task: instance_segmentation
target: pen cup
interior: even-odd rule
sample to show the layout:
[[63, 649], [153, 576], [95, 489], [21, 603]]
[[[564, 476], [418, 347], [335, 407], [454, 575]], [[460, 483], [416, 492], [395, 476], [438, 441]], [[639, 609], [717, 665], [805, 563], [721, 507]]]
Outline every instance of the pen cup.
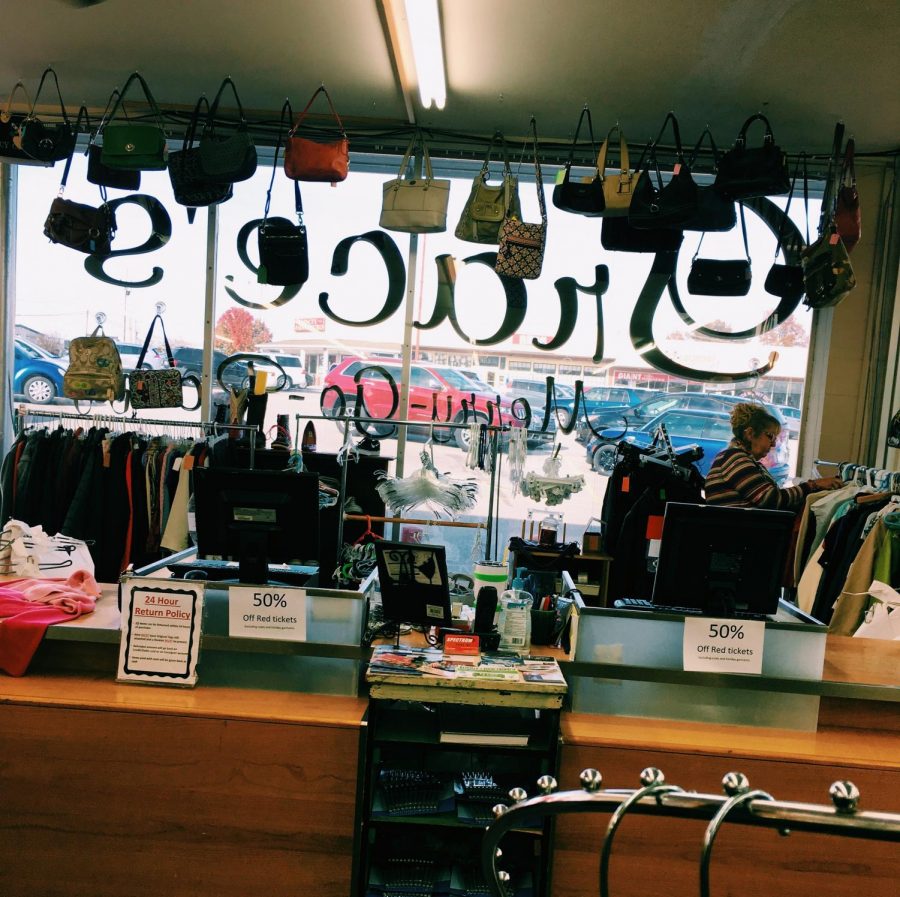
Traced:
[[531, 612], [531, 640], [532, 644], [543, 645], [548, 645], [554, 643], [554, 633], [556, 621], [556, 610], [533, 610]]

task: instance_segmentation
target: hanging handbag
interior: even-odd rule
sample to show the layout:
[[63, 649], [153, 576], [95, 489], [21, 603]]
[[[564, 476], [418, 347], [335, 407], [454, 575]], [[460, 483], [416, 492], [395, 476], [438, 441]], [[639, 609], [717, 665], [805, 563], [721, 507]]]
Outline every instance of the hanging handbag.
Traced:
[[[501, 224], [507, 215], [521, 218], [521, 212], [517, 179], [511, 174], [504, 136], [497, 131], [492, 138], [480, 171], [475, 178], [454, 233], [458, 239], [481, 244], [498, 244]], [[499, 142], [501, 148], [503, 167], [500, 185], [487, 184], [489, 165], [493, 148]]]
[[[22, 150], [34, 159], [44, 164], [54, 165], [57, 161], [69, 159], [74, 149], [77, 135], [70, 122], [62, 99], [57, 76], [53, 68], [49, 67], [44, 70], [29, 114], [19, 127], [19, 144]], [[42, 88], [48, 75], [52, 75], [58, 95], [63, 122], [56, 124], [46, 124], [36, 117], [35, 111]]]
[[[258, 230], [259, 267], [257, 277], [259, 283], [284, 286], [304, 284], [309, 277], [308, 249], [307, 234], [303, 218], [302, 202], [298, 180], [294, 181], [295, 209], [299, 223], [295, 225], [288, 219], [277, 217], [269, 218], [271, 196], [281, 143], [282, 129], [280, 128], [273, 161], [273, 167], [266, 199], [264, 215]], [[282, 109], [282, 128], [285, 120], [285, 111], [291, 119], [290, 103], [286, 101]]]
[[[737, 221], [734, 201], [724, 196], [711, 184], [707, 186], [697, 185], [697, 212], [683, 226], [684, 230], [708, 232], [728, 232], [735, 226]], [[698, 153], [705, 137], [708, 137], [712, 149], [713, 173], [717, 172], [720, 155], [709, 128], [706, 128], [696, 143], [689, 161], [689, 166], [692, 172], [695, 170], [695, 164]]]
[[561, 182], [557, 183], [553, 190], [552, 201], [555, 206], [563, 211], [593, 217], [602, 215], [606, 206], [603, 189], [603, 175], [598, 167], [591, 178], [571, 180], [571, 171], [575, 149], [583, 120], [587, 118], [593, 158], [596, 152], [590, 109], [585, 104], [580, 115]]
[[540, 276], [546, 240], [547, 222], [547, 215], [538, 150], [538, 143], [535, 120], [532, 116], [531, 123], [534, 145], [535, 180], [541, 219], [539, 224], [522, 222], [519, 216], [509, 215], [503, 220], [499, 233], [499, 247], [494, 270], [500, 275], [530, 279], [536, 279]]
[[[756, 114], [746, 120], [737, 137], [734, 147], [723, 155], [720, 161], [715, 182], [716, 189], [724, 195], [736, 199], [786, 194], [790, 189], [790, 177], [785, 153], [775, 144], [772, 130], [767, 118], [761, 114]], [[765, 136], [762, 146], [749, 149], [745, 146], [748, 127], [757, 119], [765, 124]]]
[[[164, 170], [167, 165], [167, 142], [160, 111], [146, 81], [138, 72], [134, 72], [126, 82], [110, 113], [108, 123], [101, 128], [102, 144], [101, 159], [104, 165], [114, 169], [139, 170]], [[127, 121], [119, 123], [113, 119], [130, 86], [136, 80], [141, 86], [157, 124]]]
[[[140, 190], [141, 172], [110, 168], [102, 163], [102, 146], [95, 142], [107, 119], [108, 114], [120, 95], [118, 89], [114, 89], [111, 94], [97, 130], [92, 132], [87, 151], [88, 160], [87, 169], [87, 181], [99, 186], [133, 191]], [[88, 120], [88, 130], [90, 130], [90, 125]]]
[[[597, 162], [597, 169], [603, 179], [604, 205], [603, 217], [627, 216], [634, 191], [639, 179], [639, 172], [629, 170], [629, 153], [624, 134], [617, 123], [609, 132], [601, 147]], [[609, 143], [614, 133], [619, 134], [620, 168], [618, 174], [606, 174], [606, 164]]]
[[832, 223], [817, 241], [803, 251], [801, 256], [803, 268], [804, 286], [806, 296], [804, 304], [813, 309], [837, 306], [856, 285], [856, 281], [847, 250], [836, 229]]
[[20, 128], [28, 117], [28, 113], [12, 113], [12, 107], [13, 99], [17, 91], [21, 90], [25, 97], [30, 109], [33, 105], [23, 82], [18, 80], [9, 95], [5, 110], [0, 115], [0, 162], [6, 162], [23, 165], [29, 165], [51, 167], [53, 163], [32, 157], [21, 148]]
[[861, 215], [854, 163], [855, 149], [855, 140], [851, 137], [847, 142], [843, 163], [840, 174], [840, 186], [837, 193], [834, 215], [834, 224], [848, 253], [852, 251], [859, 240], [861, 235]]
[[742, 235], [746, 258], [737, 260], [703, 259], [698, 258], [704, 235], [702, 236], [695, 253], [687, 280], [687, 291], [693, 295], [720, 296], [734, 297], [748, 295], [751, 283], [751, 266], [743, 204], [739, 204]]
[[[401, 162], [398, 177], [383, 183], [382, 210], [378, 226], [386, 230], [408, 233], [437, 233], [447, 231], [446, 222], [451, 180], [434, 178], [428, 148], [421, 134], [417, 134], [411, 141]], [[405, 179], [411, 157], [417, 143], [421, 145], [425, 178]]]
[[601, 244], [604, 249], [611, 251], [642, 253], [669, 251], [678, 251], [683, 240], [683, 231], [672, 228], [633, 228], [626, 217], [612, 217], [604, 216], [601, 228]]
[[[199, 157], [203, 173], [209, 181], [231, 184], [249, 179], [256, 172], [258, 161], [256, 148], [248, 131], [241, 102], [234, 83], [230, 77], [225, 77], [210, 108], [206, 125], [199, 142]], [[222, 94], [226, 86], [230, 86], [237, 104], [239, 119], [236, 131], [224, 136], [216, 131], [216, 119]]]
[[[349, 142], [340, 118], [323, 83], [314, 93], [289, 133], [285, 144], [284, 169], [287, 176], [295, 180], [336, 183], [346, 179], [349, 166]], [[315, 99], [320, 93], [324, 94], [336, 122], [340, 136], [337, 140], [323, 141], [297, 136], [297, 132]]]
[[[669, 112], [657, 137], [645, 150], [637, 167], [642, 174], [634, 191], [628, 214], [629, 225], [636, 228], [680, 228], [697, 214], [697, 189], [684, 156], [676, 116]], [[676, 160], [672, 176], [667, 184], [663, 184], [657, 157], [657, 149], [660, 138], [669, 122], [671, 122], [675, 140]], [[643, 166], [643, 156], [647, 156], [647, 164]]]
[[194, 146], [194, 142], [201, 106], [206, 105], [208, 111], [210, 106], [204, 95], [196, 103], [189, 126], [184, 137], [181, 150], [171, 153], [169, 160], [168, 171], [175, 201], [180, 204], [189, 207], [189, 221], [193, 221], [193, 213], [196, 208], [214, 205], [224, 202], [231, 198], [233, 193], [231, 184], [212, 180], [205, 174], [201, 162], [199, 148]]
[[[52, 202], [50, 211], [44, 223], [44, 233], [51, 241], [88, 254], [105, 255], [111, 251], [111, 244], [116, 228], [114, 212], [104, 201], [98, 208], [68, 200], [63, 198], [70, 170], [74, 148], [73, 141], [73, 149], [66, 161], [57, 197]], [[87, 117], [86, 107], [81, 107], [75, 127], [76, 135], [83, 117]]]
[[120, 356], [115, 341], [111, 338], [103, 335], [102, 326], [98, 325], [90, 336], [71, 339], [69, 346], [69, 364], [63, 378], [63, 392], [66, 397], [77, 400], [107, 401], [122, 400], [125, 396], [125, 377]]
[[[134, 370], [128, 373], [130, 405], [136, 410], [159, 408], [182, 408], [191, 411], [200, 407], [200, 381], [195, 375], [183, 376], [177, 368], [167, 336], [162, 316], [158, 313], [152, 321], [144, 342]], [[144, 370], [144, 363], [157, 320], [162, 331], [168, 367], [160, 370]], [[188, 408], [183, 405], [183, 383], [188, 383], [196, 388], [198, 396], [196, 405]]]
[[806, 229], [806, 242], [803, 247], [796, 247], [797, 253], [809, 243], [808, 179], [805, 153], [801, 153], [797, 161], [784, 214], [780, 224], [775, 256], [775, 260], [767, 275], [764, 289], [770, 294], [785, 300], [799, 301], [804, 292], [803, 265], [777, 264], [778, 257], [784, 250], [784, 225], [788, 217], [801, 163], [803, 168], [803, 186]]

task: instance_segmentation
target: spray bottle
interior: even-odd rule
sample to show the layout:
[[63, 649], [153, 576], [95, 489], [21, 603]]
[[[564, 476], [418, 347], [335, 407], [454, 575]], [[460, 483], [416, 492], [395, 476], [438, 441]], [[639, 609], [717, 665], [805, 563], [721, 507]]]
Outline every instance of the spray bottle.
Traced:
[[515, 577], [510, 588], [505, 590], [500, 597], [500, 604], [498, 627], [500, 634], [499, 649], [526, 654], [530, 653], [531, 629], [531, 611], [533, 607], [533, 596], [524, 589], [524, 584], [520, 577]]

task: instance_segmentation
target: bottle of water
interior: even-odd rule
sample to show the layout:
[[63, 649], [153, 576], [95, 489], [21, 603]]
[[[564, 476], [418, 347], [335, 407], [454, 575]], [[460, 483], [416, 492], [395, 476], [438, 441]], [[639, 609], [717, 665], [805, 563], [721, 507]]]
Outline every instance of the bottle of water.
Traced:
[[499, 615], [498, 628], [500, 635], [499, 649], [525, 654], [530, 653], [531, 629], [531, 611], [533, 607], [533, 596], [525, 590], [523, 581], [517, 576], [513, 581], [511, 587], [502, 593], [499, 600]]

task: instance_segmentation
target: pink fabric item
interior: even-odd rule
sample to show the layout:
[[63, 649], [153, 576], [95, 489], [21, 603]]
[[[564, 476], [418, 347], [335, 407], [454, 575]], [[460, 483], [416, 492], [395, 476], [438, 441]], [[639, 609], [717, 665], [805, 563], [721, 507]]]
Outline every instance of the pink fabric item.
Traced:
[[49, 625], [67, 621], [93, 611], [100, 589], [93, 576], [85, 571], [77, 571], [65, 580], [20, 579], [7, 581], [0, 586], [0, 668], [12, 676], [23, 676]]

